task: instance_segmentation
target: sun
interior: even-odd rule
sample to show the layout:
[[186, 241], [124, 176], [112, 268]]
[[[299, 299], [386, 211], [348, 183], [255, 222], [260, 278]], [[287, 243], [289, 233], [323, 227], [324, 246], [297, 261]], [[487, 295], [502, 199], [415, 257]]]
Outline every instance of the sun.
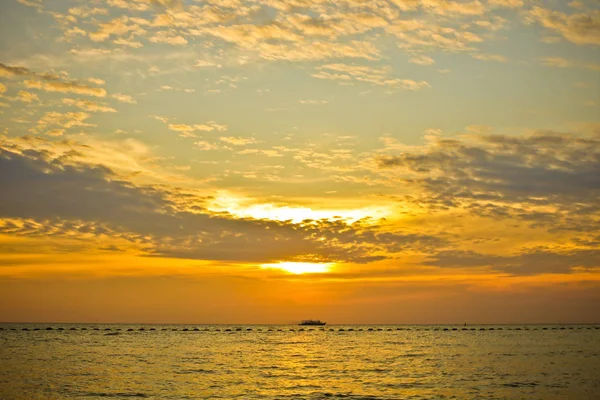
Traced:
[[266, 264], [262, 264], [261, 267], [266, 268], [271, 268], [280, 269], [293, 274], [319, 273], [323, 273], [328, 272], [334, 263], [319, 263], [297, 262], [278, 262], [280, 263]]

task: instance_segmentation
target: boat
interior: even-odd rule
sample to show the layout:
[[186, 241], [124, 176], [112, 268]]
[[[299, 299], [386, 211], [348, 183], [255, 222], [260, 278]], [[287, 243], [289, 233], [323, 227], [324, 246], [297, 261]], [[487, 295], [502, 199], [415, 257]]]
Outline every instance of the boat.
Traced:
[[326, 323], [319, 320], [304, 320], [298, 325], [320, 326], [325, 325]]

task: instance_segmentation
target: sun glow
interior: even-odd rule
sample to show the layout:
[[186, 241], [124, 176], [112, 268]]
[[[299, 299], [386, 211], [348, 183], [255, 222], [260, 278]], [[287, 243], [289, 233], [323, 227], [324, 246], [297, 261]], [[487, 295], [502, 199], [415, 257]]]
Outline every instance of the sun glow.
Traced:
[[335, 263], [317, 263], [295, 262], [280, 262], [273, 264], [262, 264], [261, 267], [266, 268], [271, 268], [280, 269], [293, 274], [318, 273], [323, 273], [328, 272]]
[[229, 212], [237, 217], [244, 218], [267, 219], [279, 221], [290, 221], [294, 223], [299, 223], [308, 219], [314, 220], [339, 218], [351, 223], [367, 217], [375, 219], [385, 218], [391, 214], [389, 207], [383, 206], [378, 206], [326, 209], [320, 209], [296, 205], [284, 205], [269, 203], [256, 204], [251, 202], [251, 200], [226, 194], [221, 194], [214, 199], [208, 206], [209, 210], [217, 212]]

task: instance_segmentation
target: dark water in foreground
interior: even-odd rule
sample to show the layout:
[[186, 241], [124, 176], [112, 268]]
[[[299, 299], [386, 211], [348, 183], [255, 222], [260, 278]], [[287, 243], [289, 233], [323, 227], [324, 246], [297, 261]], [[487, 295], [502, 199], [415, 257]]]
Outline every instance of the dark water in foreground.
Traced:
[[479, 326], [475, 327], [431, 326], [344, 326], [306, 327], [288, 325], [234, 326], [116, 325], [2, 324], [0, 328], [0, 399], [8, 399], [281, 399], [547, 399], [600, 399], [600, 327], [583, 325], [557, 326]]

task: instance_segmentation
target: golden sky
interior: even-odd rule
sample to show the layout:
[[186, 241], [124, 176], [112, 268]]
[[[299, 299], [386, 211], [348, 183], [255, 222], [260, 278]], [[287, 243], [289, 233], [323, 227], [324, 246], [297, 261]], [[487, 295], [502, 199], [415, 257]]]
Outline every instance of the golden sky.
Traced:
[[600, 322], [600, 5], [599, 1], [455, 0], [5, 0], [0, 5], [0, 321], [243, 323], [290, 323], [317, 317], [330, 323]]

